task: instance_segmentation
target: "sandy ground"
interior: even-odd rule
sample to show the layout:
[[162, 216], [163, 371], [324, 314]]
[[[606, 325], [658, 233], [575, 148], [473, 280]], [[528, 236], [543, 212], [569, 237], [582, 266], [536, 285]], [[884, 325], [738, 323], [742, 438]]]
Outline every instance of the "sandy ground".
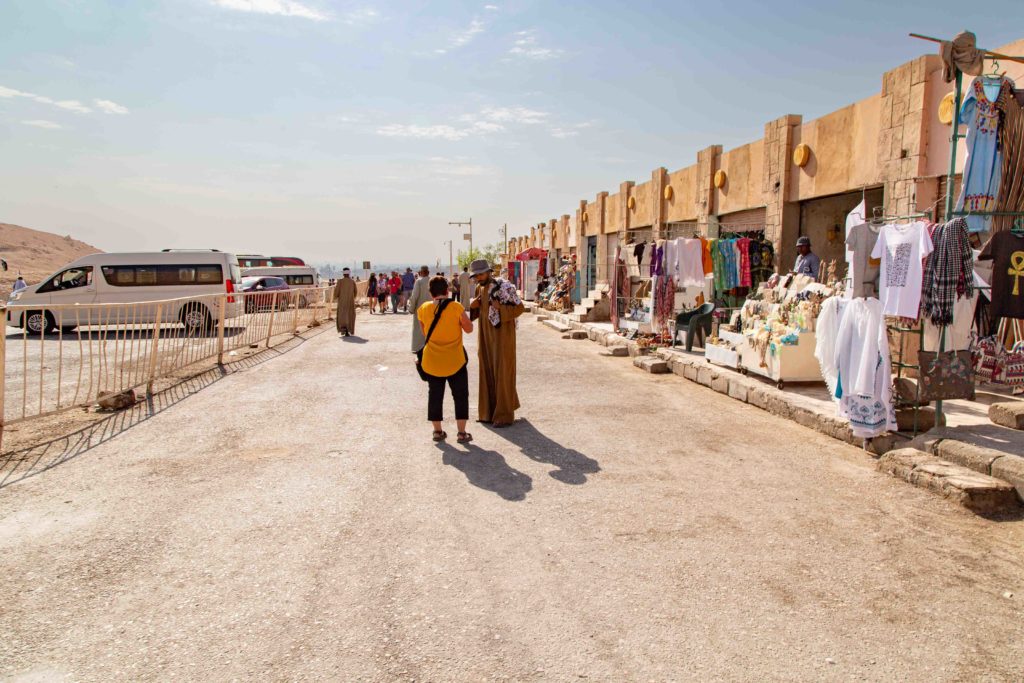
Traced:
[[982, 520], [914, 487], [873, 472], [873, 461], [860, 451], [674, 376], [653, 377], [524, 318], [519, 348], [522, 421], [497, 432], [475, 424], [472, 447], [431, 444], [425, 417], [425, 387], [414, 374], [408, 349], [409, 317], [360, 315], [358, 340], [342, 341], [330, 330], [237, 373], [205, 383], [58, 466], [0, 488], [0, 544], [6, 575], [0, 586], [0, 673], [13, 680], [489, 680], [1022, 680], [1024, 673], [1024, 522]]

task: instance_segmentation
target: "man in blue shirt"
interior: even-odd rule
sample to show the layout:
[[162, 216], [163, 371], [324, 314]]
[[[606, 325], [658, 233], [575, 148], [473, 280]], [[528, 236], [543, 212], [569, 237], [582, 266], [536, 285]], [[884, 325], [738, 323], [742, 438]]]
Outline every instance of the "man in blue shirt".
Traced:
[[811, 251], [811, 245], [810, 238], [806, 236], [802, 236], [798, 238], [796, 245], [798, 250], [798, 254], [793, 271], [798, 274], [808, 275], [816, 281], [818, 280], [820, 268], [820, 258]]
[[411, 268], [407, 268], [406, 272], [402, 276], [402, 281], [401, 304], [405, 312], [408, 312], [408, 305], [409, 299], [415, 286], [416, 278]]

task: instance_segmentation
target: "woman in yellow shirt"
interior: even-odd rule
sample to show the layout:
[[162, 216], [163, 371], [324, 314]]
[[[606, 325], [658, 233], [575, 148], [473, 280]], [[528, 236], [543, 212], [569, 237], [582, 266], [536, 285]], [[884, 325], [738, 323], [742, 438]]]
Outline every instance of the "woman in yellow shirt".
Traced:
[[452, 389], [458, 433], [457, 443], [469, 443], [473, 438], [466, 430], [469, 413], [467, 355], [463, 346], [463, 332], [471, 333], [474, 327], [462, 305], [448, 297], [448, 284], [444, 276], [434, 276], [428, 286], [432, 301], [423, 303], [416, 312], [426, 338], [438, 311], [441, 315], [423, 350], [421, 368], [428, 376], [428, 420], [433, 423], [433, 440], [438, 443], [448, 437], [442, 427], [445, 383]]

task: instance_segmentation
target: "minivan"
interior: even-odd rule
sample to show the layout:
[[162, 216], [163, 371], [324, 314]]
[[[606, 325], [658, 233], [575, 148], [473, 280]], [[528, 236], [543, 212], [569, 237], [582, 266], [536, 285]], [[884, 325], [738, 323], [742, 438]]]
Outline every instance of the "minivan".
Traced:
[[[242, 277], [259, 277], [270, 276], [283, 278], [291, 289], [296, 289], [316, 287], [320, 284], [319, 274], [315, 268], [310, 266], [280, 266], [276, 267], [262, 267], [242, 268]], [[312, 294], [299, 292], [297, 302], [300, 308], [305, 308], [310, 302]]]
[[[35, 334], [64, 330], [71, 331], [79, 324], [97, 324], [111, 317], [97, 306], [79, 309], [64, 308], [69, 305], [141, 303], [238, 292], [240, 288], [241, 274], [236, 257], [232, 254], [215, 250], [166, 250], [159, 252], [89, 254], [74, 261], [40, 282], [12, 294], [8, 302], [7, 325], [22, 327]], [[179, 322], [190, 332], [209, 330], [220, 313], [221, 297], [213, 297], [202, 301], [179, 302], [163, 309], [160, 317], [163, 322]], [[157, 306], [145, 306], [132, 311], [132, 321], [142, 324], [155, 322]], [[228, 320], [245, 314], [241, 298], [228, 296], [224, 315]]]

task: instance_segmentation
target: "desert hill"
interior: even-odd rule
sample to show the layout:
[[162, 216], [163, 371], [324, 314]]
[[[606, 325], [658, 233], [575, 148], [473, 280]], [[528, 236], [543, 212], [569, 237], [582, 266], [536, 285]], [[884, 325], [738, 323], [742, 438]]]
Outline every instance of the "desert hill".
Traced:
[[74, 239], [70, 236], [61, 236], [12, 224], [0, 223], [0, 256], [8, 262], [9, 271], [0, 272], [0, 292], [5, 298], [17, 276], [21, 274], [29, 284], [35, 284], [64, 265], [82, 256], [102, 251], [92, 246]]

